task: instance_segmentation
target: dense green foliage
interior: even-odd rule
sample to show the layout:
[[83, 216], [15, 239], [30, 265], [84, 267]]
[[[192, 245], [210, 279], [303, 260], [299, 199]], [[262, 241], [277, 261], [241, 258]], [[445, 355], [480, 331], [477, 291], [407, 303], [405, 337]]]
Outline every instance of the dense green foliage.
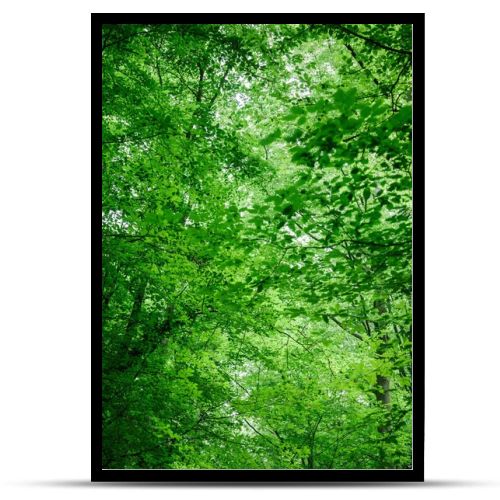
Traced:
[[189, 25], [111, 25], [103, 27], [103, 150], [102, 157], [103, 273], [103, 468], [330, 468], [407, 468], [412, 466], [412, 365], [411, 260], [412, 254], [411, 25]]

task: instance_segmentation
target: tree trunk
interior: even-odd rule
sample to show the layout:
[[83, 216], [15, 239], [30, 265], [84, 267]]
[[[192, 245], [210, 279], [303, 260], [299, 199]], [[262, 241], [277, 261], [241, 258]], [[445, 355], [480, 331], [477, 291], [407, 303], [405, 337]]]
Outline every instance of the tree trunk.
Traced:
[[133, 305], [131, 313], [126, 327], [127, 339], [128, 341], [130, 335], [133, 331], [138, 322], [141, 310], [147, 284], [147, 280], [141, 278], [135, 292]]
[[[376, 391], [376, 399], [385, 407], [387, 411], [390, 411], [391, 401], [391, 381], [389, 376], [377, 374], [376, 383], [377, 384]], [[377, 350], [377, 356], [382, 356], [385, 352], [388, 335], [383, 332], [383, 326], [378, 321], [374, 324], [377, 332], [382, 342]], [[376, 300], [374, 303], [374, 307], [382, 314], [386, 312], [387, 310], [386, 304], [380, 300]], [[389, 425], [386, 423], [378, 427], [379, 432], [385, 433], [390, 431]]]
[[390, 378], [382, 375], [377, 375], [377, 384], [379, 389], [376, 396], [377, 400], [384, 404], [385, 406], [389, 407], [391, 402], [390, 385]]
[[134, 333], [140, 319], [140, 315], [147, 285], [147, 279], [141, 279], [137, 281], [137, 288], [135, 289], [133, 303], [131, 312], [125, 328], [125, 333], [117, 343], [118, 348], [113, 355], [115, 359], [113, 363], [117, 371], [124, 372], [131, 368], [137, 360], [136, 354], [130, 351], [133, 341]]

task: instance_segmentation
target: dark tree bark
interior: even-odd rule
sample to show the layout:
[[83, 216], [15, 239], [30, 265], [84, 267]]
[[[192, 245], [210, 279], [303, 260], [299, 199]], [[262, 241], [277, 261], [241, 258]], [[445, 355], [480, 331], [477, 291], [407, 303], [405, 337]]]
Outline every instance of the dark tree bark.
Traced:
[[[376, 399], [385, 407], [387, 411], [390, 411], [391, 401], [391, 381], [389, 376], [378, 374], [376, 379], [377, 383], [376, 392]], [[384, 331], [383, 325], [379, 322], [375, 323], [375, 327], [382, 341], [377, 351], [377, 355], [380, 357], [385, 353], [388, 336]], [[385, 303], [379, 299], [374, 302], [374, 307], [378, 310], [381, 315], [388, 311]], [[390, 431], [389, 424], [385, 423], [380, 425], [378, 429], [380, 433], [386, 433]]]
[[126, 328], [127, 338], [132, 334], [139, 320], [141, 310], [144, 299], [145, 292], [147, 284], [147, 280], [143, 279], [139, 279], [137, 287], [135, 291], [133, 305], [131, 313], [128, 320]]

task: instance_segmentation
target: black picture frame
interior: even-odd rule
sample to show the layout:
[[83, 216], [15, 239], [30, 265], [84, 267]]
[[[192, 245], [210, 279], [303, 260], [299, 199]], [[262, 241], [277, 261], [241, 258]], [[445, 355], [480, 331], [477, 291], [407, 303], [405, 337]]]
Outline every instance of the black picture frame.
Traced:
[[[92, 450], [91, 481], [150, 482], [243, 483], [247, 484], [270, 483], [312, 483], [424, 481], [424, 234], [424, 17], [423, 13], [361, 14], [310, 13], [306, 14], [174, 14], [92, 13], [91, 18], [92, 96], [92, 334], [92, 399], [91, 404], [92, 426]], [[215, 22], [226, 24], [253, 23], [326, 23], [333, 24], [413, 24], [413, 312], [413, 469], [373, 469], [353, 470], [297, 469], [289, 470], [257, 469], [242, 470], [210, 469], [203, 470], [153, 469], [103, 469], [101, 464], [102, 436], [101, 416], [102, 412], [102, 378], [101, 321], [102, 287], [101, 282], [102, 254], [101, 213], [102, 209], [101, 162], [102, 140], [101, 136], [102, 124], [101, 28], [103, 24], [150, 24], [187, 23], [202, 24]]]

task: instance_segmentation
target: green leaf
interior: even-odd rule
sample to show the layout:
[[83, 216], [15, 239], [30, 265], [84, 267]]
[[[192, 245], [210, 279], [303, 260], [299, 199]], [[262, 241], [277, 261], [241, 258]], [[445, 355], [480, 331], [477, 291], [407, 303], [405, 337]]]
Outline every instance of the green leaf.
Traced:
[[282, 130], [278, 129], [272, 133], [267, 136], [260, 141], [261, 146], [265, 146], [269, 145], [279, 138], [281, 137], [281, 131]]

